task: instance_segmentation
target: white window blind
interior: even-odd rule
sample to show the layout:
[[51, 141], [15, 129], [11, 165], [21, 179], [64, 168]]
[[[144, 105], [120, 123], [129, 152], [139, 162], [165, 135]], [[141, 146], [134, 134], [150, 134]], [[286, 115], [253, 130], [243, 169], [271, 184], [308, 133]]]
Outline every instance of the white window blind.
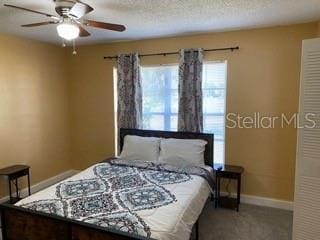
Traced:
[[214, 163], [224, 163], [225, 151], [225, 117], [226, 95], [226, 80], [227, 66], [226, 62], [216, 62], [214, 63], [210, 63], [204, 64], [203, 75], [203, 81], [202, 85], [203, 91], [203, 104], [204, 132], [213, 133], [215, 138], [214, 145]]

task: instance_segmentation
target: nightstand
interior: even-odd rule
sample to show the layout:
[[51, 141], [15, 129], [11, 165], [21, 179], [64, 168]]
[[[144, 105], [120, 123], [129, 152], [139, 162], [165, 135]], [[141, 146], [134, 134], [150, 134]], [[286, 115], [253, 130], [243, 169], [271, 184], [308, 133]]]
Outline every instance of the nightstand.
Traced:
[[[220, 206], [221, 207], [235, 209], [239, 211], [240, 198], [241, 190], [241, 178], [243, 171], [244, 173], [244, 168], [240, 166], [224, 165], [218, 164], [214, 164], [214, 168], [216, 172], [216, 204], [215, 202], [216, 207]], [[223, 178], [236, 180], [237, 184], [237, 194], [236, 198], [231, 197], [227, 196], [221, 196], [221, 179]]]
[[[21, 200], [20, 194], [19, 192], [18, 179], [22, 177], [26, 176], [28, 180], [28, 192], [29, 196], [31, 195], [30, 186], [30, 175], [29, 171], [30, 167], [25, 165], [14, 165], [1, 169], [0, 170], [0, 176], [4, 176], [7, 177], [8, 181], [9, 188], [10, 202], [12, 205], [20, 200]], [[16, 189], [16, 196], [13, 196], [12, 193], [12, 188], [11, 183], [14, 182], [14, 185]]]

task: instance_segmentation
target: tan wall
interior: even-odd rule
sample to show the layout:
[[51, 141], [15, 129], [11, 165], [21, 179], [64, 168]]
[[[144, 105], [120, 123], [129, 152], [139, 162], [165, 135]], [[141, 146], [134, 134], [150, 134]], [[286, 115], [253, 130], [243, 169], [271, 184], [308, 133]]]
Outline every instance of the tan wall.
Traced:
[[[0, 168], [14, 164], [27, 164], [31, 166], [31, 176], [33, 184], [67, 170], [71, 169], [69, 154], [70, 150], [68, 96], [67, 71], [64, 63], [65, 53], [60, 47], [5, 35], [0, 35]], [[0, 185], [0, 196], [7, 192], [7, 186], [5, 181], [1, 178]]]
[[[283, 113], [290, 114], [297, 112], [298, 104], [301, 40], [316, 37], [318, 25], [315, 23], [290, 26], [244, 31], [240, 31], [184, 37], [149, 40], [96, 45], [80, 47], [78, 57], [70, 57], [71, 77], [70, 83], [72, 136], [71, 157], [75, 168], [84, 168], [106, 157], [114, 155], [114, 132], [113, 69], [114, 61], [103, 60], [102, 56], [129, 52], [150, 53], [168, 51], [176, 51], [181, 48], [201, 47], [206, 48], [214, 48], [234, 46], [239, 45], [241, 49], [233, 53], [228, 52], [218, 53], [205, 53], [205, 60], [228, 60], [227, 112], [232, 112], [251, 115], [255, 112], [275, 115]], [[289, 200], [293, 198], [296, 134], [296, 130], [292, 128], [278, 129], [228, 129], [226, 135], [226, 163], [243, 165], [246, 169], [242, 191], [246, 194]], [[141, 59], [143, 64], [177, 63], [177, 56], [158, 57], [148, 57]]]
[[[114, 154], [113, 66], [115, 61], [103, 60], [102, 56], [128, 52], [151, 53], [155, 52], [172, 51], [182, 48], [198, 47], [213, 48], [239, 45], [241, 50], [233, 53], [205, 53], [205, 60], [228, 60], [227, 111], [251, 115], [255, 112], [276, 115], [282, 113], [290, 114], [296, 112], [298, 107], [298, 96], [301, 40], [315, 37], [320, 32], [318, 24], [313, 23], [292, 26], [182, 37], [118, 43], [79, 47], [78, 56], [74, 57], [59, 47], [24, 39], [4, 35], [0, 36], [0, 167], [18, 163], [29, 164], [32, 168], [32, 182], [35, 183], [72, 168], [82, 169], [104, 158]], [[296, 130], [292, 128], [278, 129], [227, 129], [226, 140], [226, 163], [243, 165], [245, 169], [243, 192], [247, 194], [288, 200], [292, 200], [293, 196]], [[142, 58], [142, 64], [177, 63], [177, 56]], [[1, 180], [0, 197], [5, 193], [6, 185]]]
[[320, 37], [320, 22], [318, 22], [318, 37]]

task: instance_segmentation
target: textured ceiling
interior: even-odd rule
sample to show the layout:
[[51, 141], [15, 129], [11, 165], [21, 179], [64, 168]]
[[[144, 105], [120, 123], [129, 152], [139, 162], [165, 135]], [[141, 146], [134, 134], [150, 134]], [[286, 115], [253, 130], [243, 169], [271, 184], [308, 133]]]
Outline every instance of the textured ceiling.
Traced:
[[[114, 23], [124, 24], [127, 28], [126, 32], [120, 33], [91, 28], [86, 28], [92, 33], [91, 37], [79, 40], [79, 44], [86, 44], [111, 41], [140, 39], [191, 34], [212, 31], [221, 31], [268, 26], [283, 25], [304, 22], [320, 20], [320, 0], [82, 0], [96, 9], [91, 13], [86, 17], [89, 19]], [[54, 8], [54, 4], [52, 0], [0, 0], [1, 5], [0, 10], [0, 32], [4, 32], [39, 40], [55, 43], [61, 43], [54, 26], [45, 26], [33, 28], [21, 28], [20, 25], [23, 24], [50, 20], [43, 16], [18, 10], [3, 7], [4, 3], [11, 4], [55, 14]]]

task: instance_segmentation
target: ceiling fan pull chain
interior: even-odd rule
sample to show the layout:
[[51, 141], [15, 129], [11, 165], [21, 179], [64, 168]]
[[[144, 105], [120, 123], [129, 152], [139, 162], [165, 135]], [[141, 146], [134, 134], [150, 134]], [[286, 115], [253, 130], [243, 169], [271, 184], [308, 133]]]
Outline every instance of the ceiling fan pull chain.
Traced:
[[76, 55], [77, 55], [76, 47], [75, 42], [75, 40], [73, 40], [73, 53], [71, 54]]
[[62, 37], [62, 47], [65, 48], [66, 47], [66, 43], [64, 39]]

